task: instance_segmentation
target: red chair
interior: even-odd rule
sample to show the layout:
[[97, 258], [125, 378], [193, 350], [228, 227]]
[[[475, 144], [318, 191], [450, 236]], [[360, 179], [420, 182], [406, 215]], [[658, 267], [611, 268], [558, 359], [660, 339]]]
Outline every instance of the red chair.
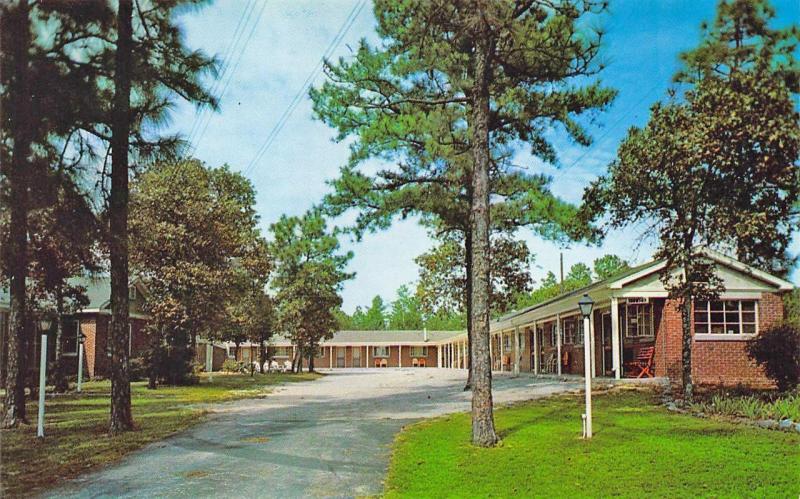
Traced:
[[625, 367], [629, 369], [631, 376], [638, 378], [643, 378], [641, 377], [653, 378], [654, 359], [655, 347], [651, 346], [640, 349], [635, 360], [631, 361], [625, 363]]

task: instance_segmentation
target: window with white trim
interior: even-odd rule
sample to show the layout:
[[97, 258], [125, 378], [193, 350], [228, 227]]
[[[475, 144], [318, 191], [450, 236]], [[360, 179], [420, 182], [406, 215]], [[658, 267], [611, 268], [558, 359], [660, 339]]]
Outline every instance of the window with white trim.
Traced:
[[652, 306], [649, 304], [629, 304], [626, 306], [625, 323], [625, 336], [629, 338], [644, 337], [650, 337], [654, 335]]
[[503, 334], [503, 343], [504, 351], [508, 351], [512, 350], [512, 335], [508, 334], [510, 335]]
[[730, 335], [749, 334], [757, 334], [758, 302], [755, 300], [716, 300], [714, 301], [697, 301], [694, 305], [694, 317], [695, 333], [699, 335], [708, 334]]
[[556, 346], [558, 341], [558, 337], [556, 325], [555, 323], [551, 323], [549, 324], [550, 346], [554, 347]]
[[274, 357], [289, 357], [290, 353], [290, 347], [284, 346], [276, 346], [274, 352]]
[[389, 347], [385, 346], [374, 346], [373, 349], [373, 357], [378, 358], [385, 358], [389, 356]]
[[411, 357], [427, 357], [428, 353], [428, 347], [426, 346], [411, 346]]
[[79, 342], [78, 340], [80, 333], [80, 325], [78, 320], [72, 319], [66, 319], [63, 325], [63, 330], [62, 351], [63, 355], [76, 355], [78, 352], [78, 346]]
[[562, 327], [564, 344], [574, 344], [578, 345], [583, 344], [583, 321], [576, 317], [573, 317], [562, 320]]

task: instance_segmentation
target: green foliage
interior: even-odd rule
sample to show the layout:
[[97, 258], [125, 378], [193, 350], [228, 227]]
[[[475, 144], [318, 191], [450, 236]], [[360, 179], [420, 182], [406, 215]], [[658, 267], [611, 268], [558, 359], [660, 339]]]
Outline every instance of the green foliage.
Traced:
[[[443, 314], [447, 316], [465, 313], [467, 296], [466, 254], [463, 243], [451, 235], [441, 238], [439, 245], [417, 257], [415, 261], [419, 267], [419, 280], [416, 291], [426, 313], [430, 315]], [[490, 269], [491, 291], [490, 301], [494, 315], [505, 313], [513, 303], [514, 298], [518, 293], [530, 291], [532, 281], [529, 271], [533, 258], [525, 242], [500, 233], [491, 238], [491, 264]]]
[[594, 260], [593, 264], [594, 272], [598, 280], [603, 280], [630, 269], [630, 264], [618, 256], [613, 254], [609, 254]]
[[365, 310], [358, 306], [350, 319], [349, 329], [358, 330], [380, 330], [386, 328], [386, 306], [380, 296], [376, 295], [373, 299], [371, 305]]
[[191, 372], [195, 336], [230, 338], [223, 336], [232, 329], [244, 326], [237, 319], [247, 322], [247, 328], [256, 326], [246, 321], [268, 319], [263, 315], [242, 318], [231, 314], [231, 307], [244, 314], [257, 311], [258, 290], [264, 287], [269, 269], [265, 242], [260, 236], [255, 208], [255, 194], [249, 181], [225, 167], [209, 168], [198, 161], [155, 164], [136, 179], [131, 199], [130, 238], [131, 262], [136, 272], [147, 280], [150, 294], [146, 303], [147, 310], [152, 318], [149, 324], [153, 350], [163, 350], [152, 354], [151, 360], [162, 364], [156, 369], [162, 379], [173, 384], [183, 382]]
[[470, 446], [469, 416], [462, 413], [431, 419], [406, 427], [394, 440], [384, 496], [388, 498], [409, 497], [644, 497], [694, 497], [700, 495], [719, 497], [738, 497], [744, 494], [760, 497], [781, 497], [797, 486], [797, 464], [800, 459], [800, 435], [768, 431], [753, 427], [668, 412], [654, 395], [633, 391], [625, 391], [594, 397], [595, 437], [590, 443], [580, 439], [583, 401], [574, 396], [556, 397], [518, 404], [495, 411], [497, 428], [504, 444], [496, 449], [480, 449]]
[[689, 404], [689, 409], [697, 413], [742, 417], [755, 420], [771, 419], [775, 420], [790, 419], [794, 421], [800, 421], [800, 396], [796, 393], [787, 393], [780, 396], [767, 397], [754, 395], [738, 396], [723, 392], [724, 393], [715, 393], [706, 399]]
[[757, 337], [750, 340], [747, 345], [748, 356], [762, 367], [769, 378], [774, 381], [780, 391], [787, 391], [796, 388], [800, 382], [800, 329], [790, 324], [782, 324], [761, 332]]
[[516, 303], [514, 308], [520, 309], [532, 306], [549, 300], [556, 297], [560, 294], [576, 290], [591, 284], [591, 271], [588, 266], [582, 263], [577, 263], [572, 266], [564, 279], [563, 285], [559, 283], [557, 277], [551, 272], [548, 273], [539, 286], [529, 293], [521, 294], [516, 297]]
[[325, 219], [319, 211], [312, 210], [300, 217], [282, 216], [279, 221], [270, 227], [273, 237], [270, 248], [275, 261], [275, 270], [271, 285], [276, 291], [276, 299], [278, 306], [278, 322], [304, 356], [311, 357], [320, 341], [330, 338], [339, 325], [341, 300], [340, 294], [344, 282], [354, 275], [345, 271], [346, 267], [352, 256], [352, 252], [342, 253], [336, 234], [328, 231]]
[[797, 328], [800, 329], [800, 289], [796, 288], [788, 293], [784, 294], [783, 298], [784, 304], [785, 321]]
[[248, 366], [244, 363], [231, 358], [228, 358], [223, 362], [222, 369], [224, 372], [231, 373], [245, 373], [249, 372]]

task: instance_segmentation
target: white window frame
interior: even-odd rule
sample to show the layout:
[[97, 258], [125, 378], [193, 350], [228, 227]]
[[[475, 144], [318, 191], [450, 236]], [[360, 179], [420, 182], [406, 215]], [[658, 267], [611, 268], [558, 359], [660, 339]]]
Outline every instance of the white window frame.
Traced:
[[[699, 322], [699, 324], [708, 325], [708, 332], [698, 332], [697, 327], [696, 315], [698, 311], [697, 304], [693, 303], [692, 320], [692, 324], [694, 335], [696, 340], [744, 340], [752, 338], [759, 334], [759, 318], [760, 314], [759, 299], [729, 299], [721, 298], [717, 300], [709, 300], [705, 301], [706, 305], [705, 311], [707, 322]], [[739, 333], [711, 333], [711, 324], [719, 324], [719, 322], [712, 322], [710, 305], [715, 301], [723, 303], [723, 311], [714, 311], [714, 313], [721, 313], [723, 318], [723, 328], [727, 330], [727, 313], [731, 313], [734, 311], [727, 311], [726, 302], [737, 302], [738, 320]], [[743, 322], [742, 302], [752, 302], [754, 306], [754, 322]], [[744, 325], [754, 325], [754, 333], [744, 333]]]
[[[411, 346], [410, 356], [419, 358], [422, 357], [427, 357], [428, 355], [428, 347], [426, 346]], [[418, 352], [420, 351], [415, 352], [415, 349], [421, 349], [421, 353]]]
[[[625, 338], [652, 338], [655, 336], [654, 325], [654, 313], [652, 304], [648, 303], [633, 303], [629, 304], [626, 304], [625, 311], [625, 323], [624, 328]], [[645, 307], [649, 308], [649, 325], [648, 323], [649, 334], [638, 334], [634, 335], [630, 334], [630, 324], [629, 320], [631, 315], [630, 312], [631, 309], [638, 309], [641, 307]], [[637, 320], [637, 334], [639, 331], [638, 319]]]
[[[373, 358], [388, 358], [389, 356], [389, 347], [387, 346], [373, 346], [372, 348]], [[379, 350], [380, 348], [380, 352], [379, 354]]]

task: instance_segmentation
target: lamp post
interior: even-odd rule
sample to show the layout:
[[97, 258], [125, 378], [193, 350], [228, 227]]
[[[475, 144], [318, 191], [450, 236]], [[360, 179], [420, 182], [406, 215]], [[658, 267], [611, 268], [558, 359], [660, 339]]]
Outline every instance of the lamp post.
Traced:
[[37, 425], [37, 437], [41, 438], [44, 437], [44, 425], [45, 403], [46, 376], [47, 356], [47, 334], [50, 328], [51, 322], [47, 319], [40, 320], [40, 327], [42, 332], [41, 337], [40, 363], [39, 380], [38, 424]]
[[78, 362], [77, 385], [77, 392], [80, 393], [82, 389], [83, 365], [84, 349], [84, 345], [86, 337], [82, 332], [79, 332], [78, 337]]
[[584, 341], [584, 358], [585, 380], [585, 416], [584, 438], [588, 439], [592, 439], [592, 413], [591, 390], [591, 346], [592, 336], [590, 332], [590, 318], [594, 302], [587, 294], [584, 294], [577, 304], [583, 317]]

